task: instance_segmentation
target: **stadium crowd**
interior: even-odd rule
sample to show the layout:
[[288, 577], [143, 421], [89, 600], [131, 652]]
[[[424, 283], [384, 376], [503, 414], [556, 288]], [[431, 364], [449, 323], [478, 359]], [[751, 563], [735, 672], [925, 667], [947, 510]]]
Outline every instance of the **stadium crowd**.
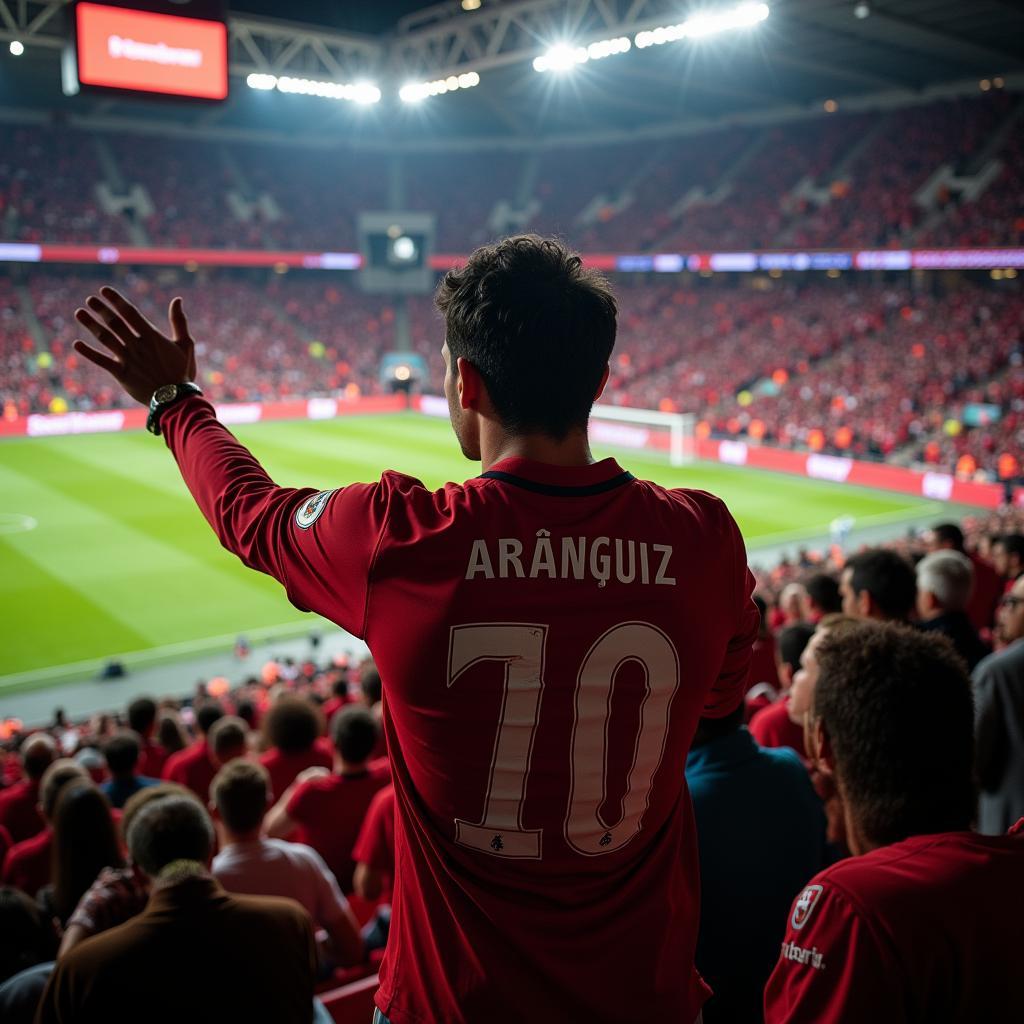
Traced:
[[[1024, 163], [1019, 130], [1002, 133], [1020, 106], [1021, 96], [998, 88], [974, 97], [941, 99], [880, 114], [842, 111], [777, 125], [721, 128], [660, 143], [647, 140], [551, 147], [538, 152], [497, 150], [396, 154], [371, 150], [317, 149], [301, 160], [290, 146], [82, 133], [63, 124], [0, 126], [0, 241], [126, 243], [141, 236], [154, 245], [340, 250], [356, 248], [358, 211], [403, 208], [436, 212], [440, 251], [465, 252], [486, 239], [518, 229], [565, 235], [582, 249], [624, 251], [934, 245], [1015, 245], [1021, 238], [1020, 184]], [[957, 185], [945, 184], [927, 205], [916, 197], [933, 176], [947, 168], [957, 181], [981, 172], [990, 161], [999, 161], [995, 178], [973, 200]], [[129, 199], [119, 207], [98, 197], [101, 184], [114, 196]], [[130, 197], [137, 187], [149, 198], [141, 205]]]
[[[705, 434], [799, 449], [938, 467], [967, 478], [1014, 480], [1024, 464], [1024, 299], [1017, 281], [983, 285], [966, 281], [945, 291], [914, 290], [898, 283], [770, 281], [765, 289], [625, 280], [620, 287], [620, 342], [604, 401], [614, 404], [695, 413]], [[394, 306], [384, 298], [366, 295], [351, 286], [309, 275], [189, 275], [177, 280], [132, 273], [124, 280], [154, 317], [162, 316], [172, 295], [182, 294], [200, 342], [206, 392], [216, 401], [252, 401], [306, 397], [381, 394], [380, 357], [393, 346]], [[31, 274], [21, 290], [1, 281], [0, 406], [5, 416], [122, 407], [127, 400], [102, 374], [70, 351], [77, 327], [66, 312], [90, 281], [81, 275]], [[440, 393], [439, 324], [426, 299], [410, 299], [411, 343], [431, 371], [421, 390]], [[30, 330], [28, 316], [37, 320], [47, 344], [41, 351]]]
[[[1004, 956], [982, 956], [953, 970], [949, 926], [968, 929], [982, 948], [1013, 939], [999, 906], [1019, 893], [1024, 837], [999, 839], [1024, 819], [1024, 672], [1024, 510], [1006, 508], [853, 553], [808, 551], [756, 574], [762, 623], [742, 704], [726, 718], [701, 720], [685, 769], [698, 827], [702, 883], [698, 968], [716, 993], [703, 1011], [706, 1022], [863, 1021], [882, 983], [910, 1021], [999, 1019], [1012, 968]], [[203, 976], [203, 957], [232, 936], [265, 977], [218, 975], [214, 1003], [308, 1021], [312, 996], [373, 972], [387, 937], [394, 859], [394, 791], [380, 726], [383, 686], [372, 660], [353, 665], [341, 655], [328, 663], [275, 658], [238, 684], [220, 676], [199, 684], [189, 699], [139, 697], [121, 711], [71, 722], [59, 708], [48, 728], [3, 722], [0, 804], [0, 1012], [7, 1021], [70, 1021], [78, 1000], [94, 1008], [143, 990], [157, 967]], [[209, 932], [176, 946], [185, 918], [200, 913]], [[824, 963], [845, 963], [839, 981], [821, 981]], [[937, 916], [929, 904], [939, 898], [952, 911]]]

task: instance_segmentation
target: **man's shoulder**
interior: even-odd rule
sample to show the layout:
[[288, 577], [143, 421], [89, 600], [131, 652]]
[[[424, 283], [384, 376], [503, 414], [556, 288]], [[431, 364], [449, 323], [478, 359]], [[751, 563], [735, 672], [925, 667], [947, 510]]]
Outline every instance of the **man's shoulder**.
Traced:
[[23, 779], [0, 791], [0, 808], [25, 800], [29, 793], [29, 785], [27, 781]]
[[296, 928], [303, 930], [311, 927], [308, 913], [293, 899], [280, 896], [230, 894], [226, 896], [226, 907], [237, 917], [243, 919], [252, 918], [261, 922], [274, 923], [279, 927], [291, 929]]
[[1005, 649], [988, 655], [979, 662], [972, 673], [973, 680], [978, 683], [997, 681], [1020, 681], [1024, 684], [1024, 640], [1018, 640]]

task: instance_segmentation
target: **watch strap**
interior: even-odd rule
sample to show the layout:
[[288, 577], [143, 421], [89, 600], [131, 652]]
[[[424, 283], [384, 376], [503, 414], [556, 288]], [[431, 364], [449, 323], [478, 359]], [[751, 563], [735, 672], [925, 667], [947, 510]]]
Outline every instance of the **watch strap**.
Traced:
[[158, 402], [155, 392], [151, 402], [146, 424], [146, 429], [151, 433], [157, 436], [161, 436], [160, 420], [162, 413], [172, 405], [184, 398], [194, 395], [202, 395], [202, 389], [193, 382], [186, 382], [175, 385], [176, 391], [174, 397]]

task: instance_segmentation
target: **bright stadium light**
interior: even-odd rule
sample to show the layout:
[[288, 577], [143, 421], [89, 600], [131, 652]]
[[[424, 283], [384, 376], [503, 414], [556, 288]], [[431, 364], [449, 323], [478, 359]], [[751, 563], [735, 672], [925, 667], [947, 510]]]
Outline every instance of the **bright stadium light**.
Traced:
[[246, 82], [249, 88], [262, 91], [269, 90], [273, 90], [277, 84], [277, 80], [276, 76], [270, 74], [250, 73], [247, 77]]
[[246, 79], [247, 85], [254, 90], [265, 91], [276, 89], [282, 93], [308, 95], [349, 101], [363, 105], [371, 104], [381, 101], [381, 90], [371, 82], [342, 83], [260, 73], [250, 73]]
[[21, 56], [24, 52], [25, 48], [23, 43], [19, 40], [15, 39], [10, 42], [9, 49], [12, 56]]
[[639, 32], [634, 39], [634, 45], [641, 48], [673, 42], [686, 38], [695, 39], [705, 38], [725, 31], [751, 27], [765, 20], [770, 15], [769, 7], [763, 3], [744, 3], [728, 10], [703, 12], [695, 14], [681, 23]]
[[574, 46], [562, 43], [552, 46], [543, 54], [534, 59], [533, 64], [534, 69], [539, 72], [564, 72], [591, 60], [597, 60], [629, 51], [632, 45], [627, 36], [595, 41], [587, 46]]
[[444, 79], [440, 79], [428, 82], [412, 82], [404, 84], [399, 91], [399, 97], [403, 102], [415, 103], [432, 96], [475, 87], [480, 84], [480, 75], [475, 72], [468, 72], [458, 75], [451, 75]]

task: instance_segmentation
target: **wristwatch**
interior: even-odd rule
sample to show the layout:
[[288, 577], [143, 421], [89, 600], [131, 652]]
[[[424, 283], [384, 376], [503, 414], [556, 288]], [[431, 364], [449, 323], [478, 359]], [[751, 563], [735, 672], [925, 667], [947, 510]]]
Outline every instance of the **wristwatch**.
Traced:
[[146, 425], [148, 431], [157, 436], [161, 436], [160, 418], [164, 410], [181, 399], [193, 395], [202, 395], [202, 389], [192, 381], [179, 384], [164, 385], [156, 389], [151, 399]]

